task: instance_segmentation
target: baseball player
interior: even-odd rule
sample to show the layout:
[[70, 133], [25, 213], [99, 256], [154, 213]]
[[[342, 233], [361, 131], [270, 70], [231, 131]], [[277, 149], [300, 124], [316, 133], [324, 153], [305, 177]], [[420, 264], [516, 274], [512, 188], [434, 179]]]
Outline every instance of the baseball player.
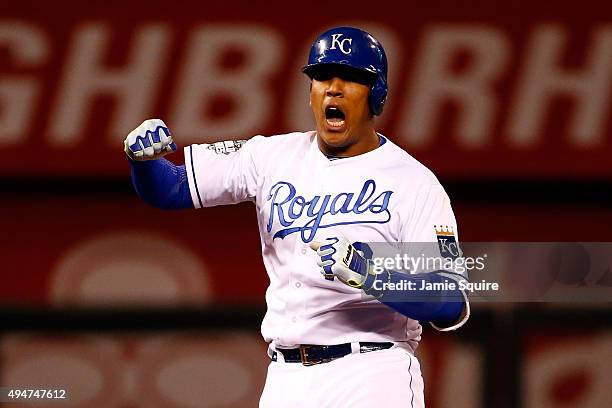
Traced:
[[[259, 407], [424, 407], [423, 380], [415, 351], [421, 338], [421, 322], [428, 322], [440, 330], [453, 330], [464, 324], [469, 315], [469, 302], [457, 284], [463, 277], [449, 270], [430, 270], [425, 273], [408, 273], [390, 268], [375, 267], [374, 242], [394, 247], [406, 242], [413, 249], [431, 243], [441, 257], [457, 256], [456, 222], [447, 195], [433, 173], [375, 129], [375, 118], [382, 113], [387, 97], [387, 59], [382, 46], [373, 36], [355, 27], [336, 27], [320, 35], [313, 44], [304, 72], [310, 80], [310, 103], [317, 130], [243, 140], [186, 146], [184, 165], [178, 166], [161, 157], [177, 150], [168, 127], [160, 119], [147, 120], [128, 135], [123, 146], [131, 166], [133, 184], [141, 199], [161, 209], [200, 208], [249, 201], [255, 205], [260, 233], [263, 259], [270, 281], [266, 294], [267, 310], [261, 329], [271, 361]], [[417, 296], [412, 288], [422, 288]]]

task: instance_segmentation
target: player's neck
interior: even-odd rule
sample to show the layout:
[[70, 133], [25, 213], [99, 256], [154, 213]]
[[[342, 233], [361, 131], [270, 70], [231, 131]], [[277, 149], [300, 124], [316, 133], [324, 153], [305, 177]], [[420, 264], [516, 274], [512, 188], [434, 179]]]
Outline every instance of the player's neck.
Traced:
[[370, 128], [356, 139], [356, 142], [341, 147], [329, 146], [319, 135], [317, 138], [317, 142], [320, 150], [325, 156], [340, 157], [350, 157], [360, 155], [376, 149], [380, 146], [380, 139], [374, 128]]

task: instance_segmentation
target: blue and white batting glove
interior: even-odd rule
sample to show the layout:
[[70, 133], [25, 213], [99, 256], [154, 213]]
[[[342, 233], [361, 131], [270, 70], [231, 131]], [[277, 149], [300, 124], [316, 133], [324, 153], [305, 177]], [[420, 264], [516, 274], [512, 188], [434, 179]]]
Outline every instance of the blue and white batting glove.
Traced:
[[370, 260], [363, 256], [365, 251], [360, 251], [356, 247], [358, 243], [353, 244], [343, 237], [327, 238], [324, 243], [313, 241], [310, 245], [311, 249], [315, 250], [320, 259], [316, 262], [321, 268], [321, 272], [327, 279], [336, 277], [344, 283], [354, 288], [365, 288], [375, 275]]
[[138, 161], [153, 160], [161, 158], [165, 155], [176, 151], [177, 147], [173, 141], [169, 130], [165, 123], [159, 119], [150, 119], [144, 121], [141, 125], [129, 133], [124, 142], [124, 152], [133, 160]]

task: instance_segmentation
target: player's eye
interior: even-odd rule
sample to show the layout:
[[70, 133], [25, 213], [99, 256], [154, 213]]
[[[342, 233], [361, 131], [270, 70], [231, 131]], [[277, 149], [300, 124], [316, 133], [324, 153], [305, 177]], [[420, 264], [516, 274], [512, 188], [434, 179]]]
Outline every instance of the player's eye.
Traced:
[[312, 79], [316, 80], [321, 82], [330, 80], [333, 78], [333, 74], [331, 71], [327, 70], [320, 70], [312, 74]]
[[367, 72], [362, 71], [353, 69], [346, 67], [348, 68], [338, 73], [339, 77], [346, 81], [357, 83], [368, 86], [372, 86], [377, 78], [374, 75]]
[[353, 82], [369, 86], [373, 84], [376, 78], [372, 74], [354, 69], [355, 68], [340, 66], [330, 66], [328, 67], [320, 67], [319, 69], [312, 73], [312, 79], [322, 82], [330, 80], [336, 77], [348, 82]]

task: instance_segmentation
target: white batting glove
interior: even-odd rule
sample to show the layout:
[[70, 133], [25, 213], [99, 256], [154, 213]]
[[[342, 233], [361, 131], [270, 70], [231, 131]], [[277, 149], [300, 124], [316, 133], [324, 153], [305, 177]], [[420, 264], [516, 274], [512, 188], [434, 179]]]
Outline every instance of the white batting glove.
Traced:
[[371, 262], [363, 256], [363, 253], [359, 251], [345, 237], [334, 237], [326, 239], [324, 243], [313, 241], [310, 245], [311, 249], [315, 250], [320, 259], [316, 262], [321, 268], [321, 273], [327, 278], [336, 276], [342, 282], [354, 288], [363, 288], [367, 277], [375, 274], [370, 266]]
[[177, 147], [173, 141], [168, 128], [162, 120], [158, 119], [150, 119], [144, 121], [141, 125], [129, 133], [124, 142], [124, 152], [133, 160], [138, 161], [153, 160], [161, 158], [165, 155], [176, 151]]

